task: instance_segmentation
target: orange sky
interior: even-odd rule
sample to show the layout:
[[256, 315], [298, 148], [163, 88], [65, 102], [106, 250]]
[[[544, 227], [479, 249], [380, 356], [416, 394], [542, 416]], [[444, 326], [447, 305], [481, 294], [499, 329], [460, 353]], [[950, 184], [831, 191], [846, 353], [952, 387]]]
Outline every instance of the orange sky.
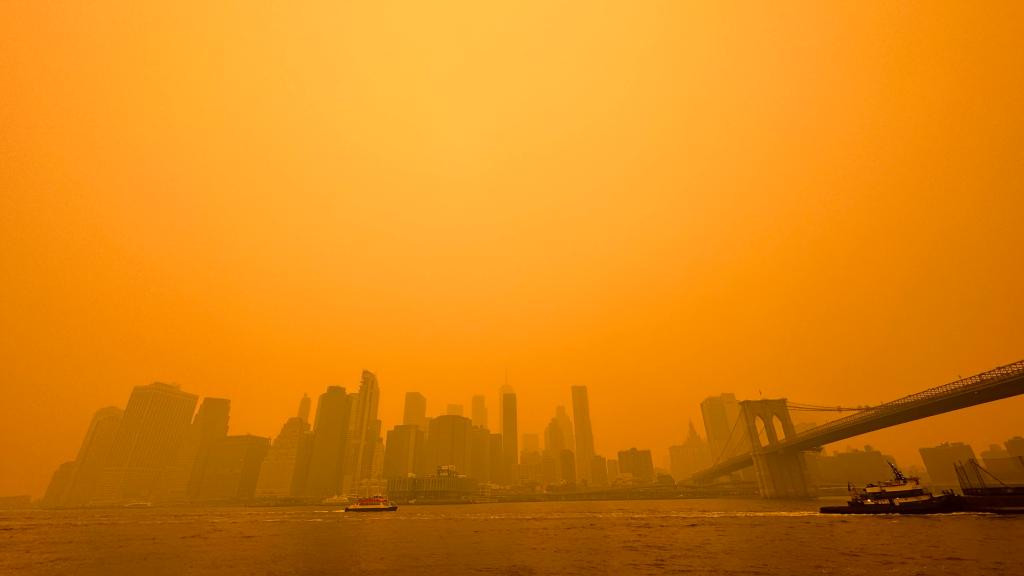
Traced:
[[[397, 423], [405, 390], [423, 391], [432, 413], [485, 392], [495, 421], [497, 392], [506, 370], [521, 399], [521, 432], [539, 432], [574, 384], [589, 385], [597, 446], [606, 455], [633, 445], [663, 451], [682, 437], [703, 396], [723, 391], [828, 404], [880, 402], [1024, 357], [1023, 238], [1024, 190], [1024, 2], [901, 2], [664, 2], [366, 3], [42, 2], [14, 0], [0, 4], [0, 492], [41, 494], [54, 467], [73, 456], [94, 409], [125, 402], [132, 386], [162, 379], [202, 395], [232, 398], [232, 431], [273, 435], [305, 391], [314, 397], [331, 383], [355, 388], [362, 367], [379, 373], [385, 426]], [[1024, 399], [1014, 399], [859, 438], [910, 460], [919, 445], [967, 439], [978, 449], [1024, 431]]]

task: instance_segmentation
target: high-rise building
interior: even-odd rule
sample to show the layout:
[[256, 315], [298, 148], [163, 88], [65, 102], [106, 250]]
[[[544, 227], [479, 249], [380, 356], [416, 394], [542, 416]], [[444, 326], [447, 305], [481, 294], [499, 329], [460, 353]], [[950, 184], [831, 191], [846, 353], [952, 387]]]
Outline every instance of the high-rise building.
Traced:
[[311, 400], [309, 396], [304, 393], [302, 398], [300, 402], [297, 416], [303, 421], [308, 423], [309, 421], [311, 410]]
[[341, 494], [347, 442], [352, 410], [350, 398], [343, 387], [331, 386], [319, 398], [313, 428], [313, 437], [304, 495], [311, 497], [329, 497]]
[[618, 480], [620, 475], [619, 471], [618, 460], [611, 459], [607, 461], [607, 465], [608, 475], [610, 482], [614, 484]]
[[918, 449], [927, 470], [932, 486], [943, 489], [959, 487], [959, 481], [956, 474], [954, 465], [958, 463], [965, 463], [976, 457], [971, 446], [958, 442], [952, 443], [943, 443], [935, 447], [926, 447]]
[[692, 421], [690, 421], [688, 435], [685, 441], [680, 445], [670, 446], [669, 450], [670, 462], [670, 472], [675, 481], [679, 482], [710, 465], [710, 452], [707, 444], [698, 434]]
[[449, 403], [451, 404], [447, 404], [445, 414], [449, 415], [464, 416], [464, 408], [462, 404]]
[[453, 466], [459, 474], [468, 475], [472, 456], [471, 432], [472, 424], [471, 420], [462, 416], [452, 415], [443, 415], [432, 419], [426, 441], [429, 467], [432, 471], [443, 466]]
[[652, 454], [650, 450], [639, 450], [635, 448], [618, 452], [618, 470], [620, 475], [626, 474], [630, 474], [635, 483], [649, 483], [654, 481], [654, 470]]
[[230, 402], [227, 398], [204, 398], [192, 421], [185, 441], [175, 458], [175, 463], [172, 469], [168, 471], [161, 497], [169, 500], [196, 499], [206, 471], [209, 454], [215, 444], [227, 437], [230, 413]]
[[304, 474], [308, 470], [309, 456], [312, 438], [308, 421], [309, 411], [309, 398], [305, 394], [299, 406], [298, 415], [288, 419], [271, 445], [262, 464], [256, 488], [255, 495], [260, 498], [278, 498], [300, 496], [306, 481]]
[[116, 407], [107, 407], [97, 411], [94, 415], [78, 452], [75, 462], [76, 466], [67, 491], [59, 505], [72, 506], [80, 506], [89, 503], [93, 498], [98, 485], [109, 462], [111, 450], [123, 416], [123, 410]]
[[43, 508], [55, 508], [64, 506], [67, 500], [67, 496], [72, 484], [77, 466], [77, 461], [69, 461], [61, 464], [53, 474], [40, 504]]
[[564, 448], [574, 452], [576, 446], [573, 422], [566, 410], [565, 406], [560, 405], [556, 407], [555, 419], [562, 433], [562, 439], [564, 444]]
[[1008, 439], [1004, 444], [1010, 457], [1024, 457], [1024, 438], [1016, 435], [1015, 437]]
[[427, 406], [426, 398], [421, 394], [417, 392], [407, 392], [405, 398], [403, 420], [403, 425], [414, 425], [420, 427], [422, 431], [427, 431], [427, 418], [426, 414]]
[[269, 438], [250, 435], [226, 436], [218, 440], [211, 446], [206, 459], [206, 470], [202, 477], [196, 499], [203, 501], [243, 501], [253, 498], [262, 464], [269, 447]]
[[[1006, 448], [997, 444], [991, 444], [988, 450], [983, 451], [980, 455], [984, 466], [993, 483], [1020, 485], [1024, 483], [1024, 456], [1012, 456]], [[1010, 445], [1011, 440], [1006, 443]]]
[[472, 421], [474, 426], [485, 429], [489, 429], [488, 422], [488, 416], [485, 401], [485, 396], [481, 395], [476, 395], [472, 397], [471, 412]]
[[572, 386], [571, 390], [573, 406], [573, 420], [575, 424], [576, 455], [576, 472], [578, 480], [589, 483], [592, 479], [592, 463], [595, 455], [594, 442], [590, 414], [588, 392], [586, 386]]
[[607, 461], [602, 455], [596, 455], [592, 458], [591, 465], [591, 475], [590, 486], [606, 486], [609, 484]]
[[516, 480], [515, 468], [518, 463], [518, 440], [517, 397], [513, 391], [504, 391], [501, 396], [502, 438], [503, 482], [507, 484], [514, 484]]
[[426, 462], [422, 466], [419, 461], [426, 458], [426, 432], [416, 425], [405, 424], [396, 426], [391, 430], [387, 432], [387, 440], [384, 453], [383, 476], [387, 479], [407, 477], [411, 474], [420, 474], [426, 471]]
[[374, 457], [381, 434], [381, 422], [378, 418], [379, 396], [380, 392], [376, 375], [364, 369], [361, 379], [359, 392], [352, 396], [352, 416], [350, 420], [350, 437], [348, 457], [346, 464], [344, 489], [347, 493], [362, 481], [371, 479], [374, 467]]
[[94, 500], [110, 502], [128, 500], [152, 500], [157, 497], [161, 481], [168, 469], [174, 465], [178, 451], [187, 438], [198, 397], [181, 391], [178, 386], [159, 383], [134, 387], [112, 445], [109, 459]]
[[708, 397], [700, 404], [712, 463], [724, 460], [750, 450], [750, 444], [746, 429], [740, 421], [740, 404], [733, 393], [723, 393], [718, 396]]
[[470, 431], [470, 449], [471, 451], [469, 469], [465, 473], [470, 477], [476, 479], [477, 481], [486, 483], [491, 481], [490, 464], [491, 435], [487, 428], [474, 425]]

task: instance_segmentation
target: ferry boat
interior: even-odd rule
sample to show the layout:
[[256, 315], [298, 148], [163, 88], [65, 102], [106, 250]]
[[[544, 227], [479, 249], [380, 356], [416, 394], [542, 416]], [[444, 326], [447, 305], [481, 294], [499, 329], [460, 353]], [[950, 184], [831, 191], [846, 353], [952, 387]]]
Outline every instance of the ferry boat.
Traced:
[[838, 514], [926, 514], [952, 512], [958, 509], [956, 497], [951, 494], [944, 493], [938, 496], [933, 495], [930, 491], [920, 486], [918, 478], [905, 476], [893, 463], [888, 462], [894, 476], [892, 480], [867, 485], [863, 490], [856, 491], [851, 487], [853, 496], [846, 506], [825, 506], [820, 509], [821, 513]]
[[398, 506], [386, 498], [380, 495], [371, 497], [359, 499], [356, 503], [345, 507], [345, 512], [375, 512], [396, 511]]

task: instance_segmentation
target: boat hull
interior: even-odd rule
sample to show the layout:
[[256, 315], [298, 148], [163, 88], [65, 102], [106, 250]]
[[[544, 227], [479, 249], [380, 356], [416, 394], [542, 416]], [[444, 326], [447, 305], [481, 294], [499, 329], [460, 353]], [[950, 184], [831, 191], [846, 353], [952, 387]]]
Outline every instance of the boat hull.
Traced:
[[902, 503], [868, 504], [853, 503], [843, 506], [827, 506], [819, 508], [822, 514], [855, 514], [859, 515], [870, 514], [933, 514], [959, 512], [962, 508], [954, 498], [946, 496], [939, 496], [928, 500]]
[[346, 507], [344, 512], [388, 512], [397, 511], [398, 508], [397, 504], [393, 506], [381, 507]]

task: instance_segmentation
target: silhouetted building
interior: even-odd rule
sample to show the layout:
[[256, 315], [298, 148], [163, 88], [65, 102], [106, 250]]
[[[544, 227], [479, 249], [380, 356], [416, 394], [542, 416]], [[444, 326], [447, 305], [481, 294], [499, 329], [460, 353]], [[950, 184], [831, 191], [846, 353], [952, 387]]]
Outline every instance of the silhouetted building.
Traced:
[[211, 446], [207, 456], [206, 469], [200, 484], [197, 499], [203, 501], [243, 501], [253, 498], [262, 464], [269, 447], [269, 438], [250, 435], [228, 436], [217, 441]]
[[426, 472], [427, 468], [426, 459], [426, 432], [413, 424], [403, 424], [395, 427], [387, 433], [387, 441], [385, 446], [383, 476], [387, 479], [405, 477], [411, 474], [420, 474]]
[[607, 461], [605, 457], [596, 454], [591, 461], [591, 473], [590, 486], [607, 486], [609, 483], [609, 479], [607, 475]]
[[344, 462], [352, 410], [350, 398], [343, 387], [331, 386], [319, 397], [313, 429], [313, 436], [309, 467], [304, 495], [321, 498], [339, 495], [342, 488]]
[[429, 474], [411, 477], [407, 476], [388, 479], [387, 490], [390, 499], [397, 502], [402, 503], [414, 500], [421, 503], [428, 502], [438, 503], [445, 502], [467, 502], [472, 500], [477, 493], [479, 485], [478, 481], [460, 474], [458, 470], [452, 466], [442, 466]]
[[502, 435], [497, 433], [491, 433], [488, 438], [489, 444], [488, 456], [489, 460], [488, 466], [489, 472], [489, 483], [498, 484], [504, 482], [504, 464]]
[[576, 447], [575, 451], [577, 480], [590, 483], [592, 476], [592, 463], [595, 455], [594, 448], [594, 440], [590, 415], [588, 394], [586, 386], [572, 386], [571, 390], [573, 406], [573, 419], [575, 426], [575, 435]]
[[62, 501], [57, 505], [70, 506], [80, 506], [88, 504], [93, 498], [106, 468], [110, 461], [111, 450], [123, 416], [123, 409], [108, 406], [97, 411], [94, 415], [78, 452], [74, 474]]
[[431, 419], [427, 441], [428, 464], [432, 470], [444, 466], [454, 466], [457, 471], [469, 471], [472, 456], [471, 435], [472, 421], [462, 416], [452, 415], [444, 415]]
[[503, 388], [501, 399], [502, 435], [503, 481], [507, 484], [514, 484], [516, 480], [515, 466], [518, 462], [518, 434], [517, 401], [516, 394], [507, 386]]
[[198, 398], [194, 395], [183, 392], [176, 386], [160, 383], [134, 387], [111, 447], [109, 464], [103, 475], [94, 500], [106, 502], [129, 500], [152, 500], [158, 496], [157, 490], [166, 472], [175, 462], [178, 451], [186, 440]]
[[723, 393], [718, 396], [708, 397], [701, 404], [701, 409], [707, 441], [710, 451], [710, 459], [712, 463], [718, 462], [750, 450], [750, 442], [745, 427], [739, 423], [740, 413], [740, 405], [733, 393]]
[[1015, 436], [1004, 443], [1007, 451], [1010, 457], [1024, 457], [1024, 438], [1019, 436]]
[[988, 473], [989, 478], [986, 479], [986, 483], [995, 484], [1019, 485], [1024, 484], [1024, 456], [1011, 456], [1009, 451], [1002, 446], [993, 443], [988, 450], [981, 452], [982, 463]]
[[452, 403], [447, 405], [445, 414], [449, 415], [464, 416], [464, 408], [462, 404], [456, 404]]
[[608, 475], [610, 482], [614, 484], [620, 478], [620, 474], [619, 470], [618, 461], [610, 458], [607, 462]]
[[562, 441], [565, 449], [575, 452], [576, 444], [573, 421], [568, 414], [565, 406], [560, 405], [556, 407], [555, 420], [562, 434]]
[[215, 444], [227, 437], [230, 413], [230, 402], [227, 398], [204, 398], [192, 421], [185, 441], [175, 458], [175, 464], [168, 472], [161, 498], [171, 500], [196, 499], [206, 471], [209, 454]]
[[490, 467], [491, 457], [490, 453], [491, 447], [491, 435], [486, 427], [482, 427], [473, 425], [470, 431], [470, 464], [467, 470], [468, 476], [481, 482], [486, 483], [491, 481], [491, 471]]
[[806, 457], [809, 473], [816, 484], [823, 485], [843, 486], [852, 483], [859, 485], [864, 485], [870, 483], [876, 483], [893, 478], [888, 462], [896, 463], [892, 456], [886, 455], [870, 446], [865, 446], [863, 450], [852, 449], [842, 452], [836, 452], [832, 455], [808, 453]]
[[73, 461], [69, 461], [61, 464], [54, 472], [49, 483], [46, 491], [40, 503], [41, 506], [47, 508], [55, 508], [63, 506], [67, 500], [67, 495], [71, 487], [77, 466], [77, 462]]
[[471, 412], [472, 421], [474, 426], [485, 429], [489, 429], [488, 420], [488, 416], [485, 401], [485, 396], [481, 395], [476, 395], [472, 397]]
[[938, 446], [929, 448], [920, 448], [919, 451], [929, 475], [931, 482], [934, 487], [946, 489], [959, 487], [959, 482], [954, 467], [955, 463], [965, 463], [976, 457], [971, 446], [958, 442], [954, 443], [943, 443]]
[[652, 455], [650, 450], [639, 450], [635, 448], [618, 452], [618, 467], [620, 476], [628, 474], [636, 483], [649, 483], [654, 481], [654, 468]]
[[350, 437], [348, 458], [345, 467], [346, 480], [344, 486], [346, 493], [362, 482], [373, 479], [374, 457], [381, 434], [382, 422], [378, 419], [379, 397], [380, 392], [376, 375], [364, 369], [361, 379], [359, 392], [352, 397], [353, 412], [350, 424]]
[[428, 428], [426, 412], [427, 408], [426, 398], [421, 394], [417, 392], [407, 392], [405, 398], [403, 420], [403, 425], [412, 425], [419, 426], [421, 430], [426, 431]]
[[[564, 469], [564, 452], [568, 452], [574, 457], [572, 450], [565, 437], [565, 432], [556, 414], [545, 428], [544, 435], [545, 443], [543, 456], [545, 464], [544, 480], [546, 484], [557, 484], [563, 482], [568, 482], [567, 475], [568, 471]], [[572, 482], [575, 482], [575, 463], [572, 465]]]
[[692, 421], [690, 421], [688, 435], [685, 441], [680, 445], [670, 446], [669, 450], [670, 462], [670, 473], [676, 482], [684, 480], [693, 474], [708, 467], [711, 463], [708, 445], [698, 434]]
[[312, 441], [312, 435], [308, 421], [309, 411], [309, 398], [305, 394], [299, 405], [298, 415], [287, 420], [270, 447], [260, 469], [255, 495], [261, 498], [279, 498], [300, 496], [305, 487]]

